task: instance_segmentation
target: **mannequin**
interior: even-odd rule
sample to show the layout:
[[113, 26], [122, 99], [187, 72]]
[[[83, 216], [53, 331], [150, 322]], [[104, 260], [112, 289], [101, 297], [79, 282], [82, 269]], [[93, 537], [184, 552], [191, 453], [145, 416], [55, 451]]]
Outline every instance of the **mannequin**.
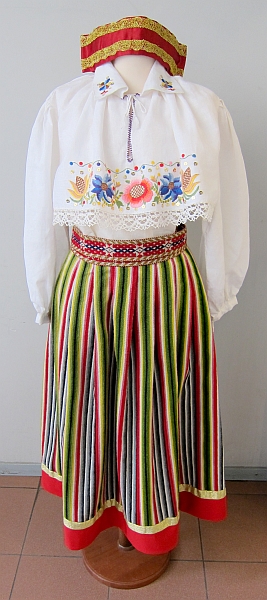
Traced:
[[124, 80], [128, 87], [128, 94], [134, 94], [138, 93], [141, 94], [146, 80], [148, 76], [154, 61], [151, 57], [140, 55], [135, 56], [133, 55], [128, 55], [126, 56], [120, 56], [115, 59], [113, 63], [115, 67], [120, 74]]
[[[118, 537], [117, 542], [114, 533], [109, 530], [102, 535], [103, 541], [100, 549], [98, 539], [95, 544], [82, 551], [86, 567], [94, 577], [108, 585], [125, 589], [132, 589], [150, 583], [159, 577], [169, 565], [170, 554], [151, 556], [136, 551], [122, 531], [118, 529]], [[137, 56], [127, 55], [116, 58], [113, 64], [124, 80], [128, 87], [127, 93], [132, 94], [141, 93], [154, 61], [151, 57], [141, 55]], [[85, 235], [94, 235], [107, 238], [114, 236], [114, 232], [100, 225], [92, 227], [80, 227]], [[130, 232], [117, 231], [116, 238], [125, 239], [130, 238]], [[139, 237], [149, 237], [149, 231], [138, 232]], [[108, 561], [103, 561], [102, 551], [108, 554]], [[158, 234], [162, 234], [167, 231], [164, 230]], [[169, 228], [172, 232], [174, 227]]]

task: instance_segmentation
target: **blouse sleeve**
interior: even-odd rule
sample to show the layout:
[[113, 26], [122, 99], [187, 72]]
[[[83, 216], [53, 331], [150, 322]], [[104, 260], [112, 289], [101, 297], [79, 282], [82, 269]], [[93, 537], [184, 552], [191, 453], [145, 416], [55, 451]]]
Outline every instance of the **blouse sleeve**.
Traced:
[[56, 108], [53, 104], [53, 95], [51, 95], [40, 109], [33, 127], [29, 144], [26, 168], [24, 250], [26, 274], [30, 297], [37, 312], [36, 322], [41, 324], [49, 321], [49, 314], [52, 292], [57, 273], [68, 251], [69, 244], [67, 228], [53, 226], [53, 212], [52, 195], [54, 176], [58, 164], [59, 152], [57, 129], [57, 119]]
[[220, 182], [220, 197], [215, 208], [211, 223], [203, 220], [200, 259], [200, 269], [207, 293], [211, 315], [214, 321], [218, 320], [238, 303], [236, 296], [243, 282], [248, 267], [249, 253], [248, 190], [245, 169], [240, 147], [231, 117], [224, 104], [220, 100], [219, 114], [220, 148], [219, 160]]

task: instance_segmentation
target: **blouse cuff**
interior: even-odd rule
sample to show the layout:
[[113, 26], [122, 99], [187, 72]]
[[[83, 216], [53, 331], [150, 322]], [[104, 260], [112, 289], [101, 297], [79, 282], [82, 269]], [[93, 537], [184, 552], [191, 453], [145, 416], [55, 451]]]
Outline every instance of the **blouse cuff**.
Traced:
[[40, 325], [42, 325], [46, 323], [50, 323], [50, 313], [42, 312], [38, 312], [36, 316], [35, 322]]
[[238, 297], [234, 296], [230, 299], [226, 300], [224, 304], [218, 312], [214, 313], [211, 314], [212, 319], [214, 322], [219, 320], [222, 316], [231, 310], [232, 310], [232, 308], [238, 304], [237, 298]]

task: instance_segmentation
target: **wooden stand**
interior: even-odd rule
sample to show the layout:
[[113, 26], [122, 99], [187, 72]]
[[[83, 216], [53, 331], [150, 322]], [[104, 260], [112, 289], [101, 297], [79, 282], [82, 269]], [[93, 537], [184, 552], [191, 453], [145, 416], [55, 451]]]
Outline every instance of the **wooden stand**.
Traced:
[[111, 587], [123, 589], [132, 589], [142, 587], [151, 583], [159, 577], [164, 572], [168, 565], [170, 558], [170, 553], [159, 555], [148, 555], [135, 550], [124, 534], [116, 528], [111, 528], [101, 533], [91, 545], [82, 551], [84, 563], [89, 572], [99, 581], [104, 584]]

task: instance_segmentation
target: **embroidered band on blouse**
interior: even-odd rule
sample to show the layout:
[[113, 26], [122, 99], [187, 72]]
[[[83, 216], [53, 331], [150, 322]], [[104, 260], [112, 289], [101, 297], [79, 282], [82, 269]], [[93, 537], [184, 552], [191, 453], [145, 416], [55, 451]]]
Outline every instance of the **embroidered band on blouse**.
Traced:
[[128, 230], [133, 230], [152, 227], [162, 227], [172, 224], [178, 225], [189, 220], [193, 221], [200, 217], [207, 220], [212, 220], [213, 208], [205, 201], [198, 171], [198, 164], [195, 154], [188, 155], [182, 154], [179, 161], [166, 163], [162, 162], [131, 166], [123, 170], [111, 170], [100, 160], [89, 163], [70, 161], [69, 196], [65, 199], [66, 206], [54, 206], [54, 224], [79, 226], [96, 224], [103, 222], [112, 228]]

